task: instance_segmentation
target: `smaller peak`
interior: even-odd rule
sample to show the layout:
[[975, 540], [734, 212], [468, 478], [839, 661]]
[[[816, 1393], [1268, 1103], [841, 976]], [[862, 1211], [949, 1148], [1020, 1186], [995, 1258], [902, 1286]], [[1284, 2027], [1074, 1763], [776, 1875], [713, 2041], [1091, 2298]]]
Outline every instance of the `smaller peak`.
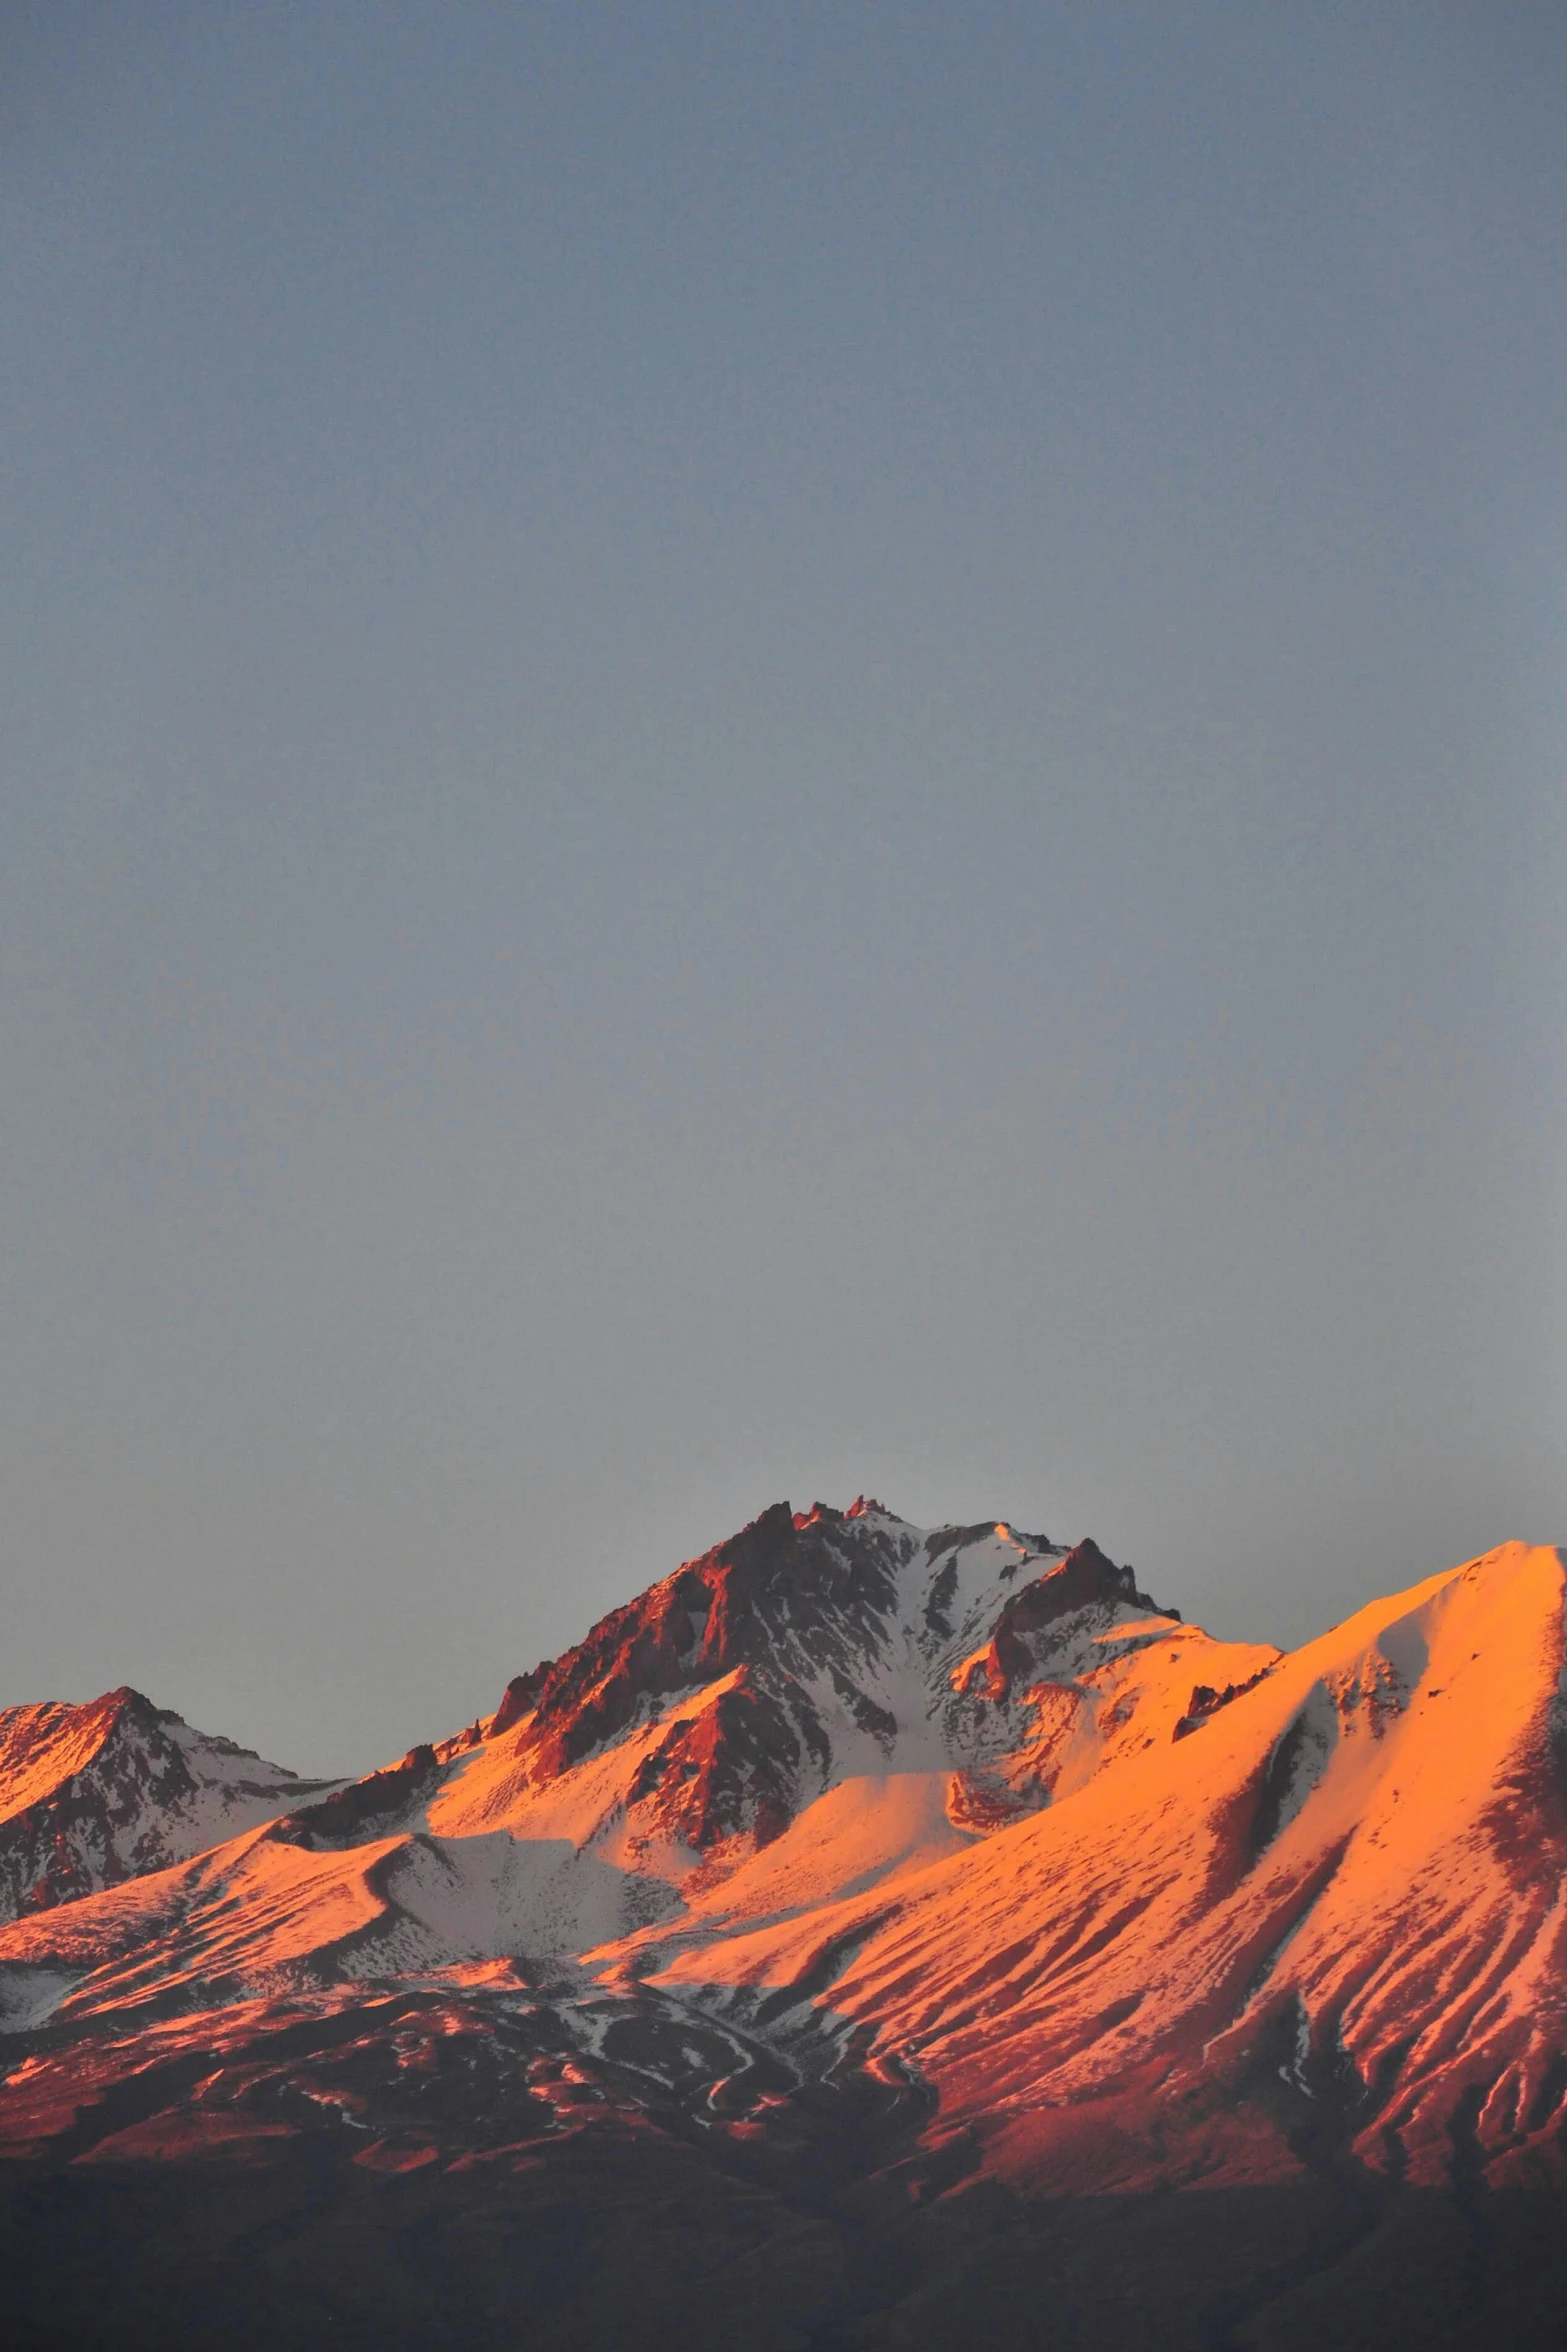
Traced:
[[[796, 1523], [799, 1515], [795, 1514], [789, 1501], [786, 1499], [769, 1506], [728, 1541], [733, 1543], [758, 1534], [775, 1534]], [[727, 1548], [721, 1544], [703, 1558], [712, 1558]]]
[[127, 1718], [147, 1728], [184, 1720], [172, 1711], [157, 1708], [149, 1698], [133, 1686], [123, 1685], [104, 1693], [81, 1709], [82, 1715], [102, 1722], [108, 1728]]
[[1135, 1572], [1130, 1563], [1118, 1566], [1104, 1553], [1091, 1536], [1083, 1538], [1040, 1581], [1041, 1586], [1053, 1586], [1063, 1592], [1079, 1590], [1102, 1599], [1144, 1607], [1151, 1614], [1180, 1621], [1180, 1611], [1165, 1609], [1138, 1586]]
[[857, 1496], [844, 1516], [851, 1520], [874, 1516], [889, 1518], [896, 1516], [884, 1504], [875, 1498], [862, 1494]]

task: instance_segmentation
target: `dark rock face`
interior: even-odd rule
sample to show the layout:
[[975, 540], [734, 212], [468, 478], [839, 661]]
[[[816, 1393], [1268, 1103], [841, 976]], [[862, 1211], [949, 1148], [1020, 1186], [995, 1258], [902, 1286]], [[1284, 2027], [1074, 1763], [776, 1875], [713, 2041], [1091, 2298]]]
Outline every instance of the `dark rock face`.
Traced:
[[1039, 1639], [1075, 1612], [1129, 1604], [1159, 1615], [1158, 1604], [1138, 1589], [1132, 1570], [1116, 1566], [1089, 1537], [1081, 1542], [1057, 1565], [1015, 1592], [1002, 1609], [992, 1637], [994, 1664], [990, 1687], [997, 1698], [1007, 1695], [1021, 1680], [1039, 1672], [1043, 1645]]
[[511, 1678], [489, 1727], [492, 1735], [505, 1731], [534, 1710], [540, 1692], [551, 1671], [552, 1661], [544, 1660], [530, 1671]]
[[683, 1698], [729, 1685], [690, 1719], [678, 1716], [638, 1768], [628, 1796], [648, 1832], [674, 1838], [698, 1853], [745, 1832], [764, 1844], [788, 1823], [805, 1794], [819, 1794], [831, 1771], [832, 1744], [809, 1686], [824, 1678], [860, 1725], [889, 1738], [897, 1728], [889, 1713], [859, 1689], [858, 1677], [885, 1649], [896, 1612], [900, 1543], [884, 1523], [819, 1505], [799, 1514], [780, 1502], [734, 1536], [599, 1623], [574, 1651], [509, 1686], [493, 1728], [527, 1720], [520, 1751], [534, 1777], [547, 1781]]
[[438, 1770], [433, 1746], [421, 1743], [398, 1764], [378, 1771], [282, 1818], [275, 1833], [280, 1839], [324, 1851], [363, 1843], [399, 1827], [434, 1781]]
[[813, 1712], [805, 1707], [792, 1710], [751, 1667], [742, 1667], [716, 1704], [694, 1719], [677, 1721], [639, 1768], [630, 1790], [633, 1805], [650, 1799], [668, 1830], [696, 1852], [751, 1829], [761, 1844], [776, 1838], [793, 1814], [802, 1764], [810, 1757], [825, 1778], [831, 1751]]
[[794, 1514], [781, 1502], [733, 1537], [599, 1623], [582, 1644], [548, 1669], [536, 1691], [526, 1745], [542, 1774], [560, 1771], [626, 1729], [646, 1703], [716, 1683], [738, 1669], [851, 1667], [881, 1642], [896, 1601], [897, 1543], [880, 1527], [816, 1505], [810, 1514]]
[[1264, 1680], [1271, 1669], [1265, 1668], [1241, 1682], [1228, 1684], [1221, 1689], [1206, 1685], [1194, 1685], [1187, 1710], [1174, 1728], [1173, 1738], [1178, 1739], [1188, 1736], [1217, 1713]]

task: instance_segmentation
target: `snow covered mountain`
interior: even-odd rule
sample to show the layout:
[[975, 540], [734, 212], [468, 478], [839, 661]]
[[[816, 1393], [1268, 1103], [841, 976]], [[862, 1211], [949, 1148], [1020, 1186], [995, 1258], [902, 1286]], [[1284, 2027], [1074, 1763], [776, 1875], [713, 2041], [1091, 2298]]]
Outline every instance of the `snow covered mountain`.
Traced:
[[306, 1781], [227, 1740], [203, 1734], [126, 1686], [83, 1706], [46, 1702], [0, 1710], [0, 1921], [47, 1908], [181, 1860], [276, 1815], [330, 1784]]
[[[1219, 1692], [1269, 1669], [1275, 1652], [1214, 1642], [1153, 1602], [1089, 1541], [1070, 1551], [996, 1523], [922, 1531], [861, 1500], [846, 1513], [778, 1507], [601, 1622], [576, 1649], [510, 1684], [495, 1715], [366, 1779], [290, 1809], [278, 1783], [256, 1792], [246, 1833], [204, 1846], [173, 1773], [184, 1752], [171, 1743], [161, 1782], [145, 1771], [101, 1884], [143, 1864], [139, 1882], [74, 1908], [53, 1927], [21, 1923], [0, 1940], [14, 1983], [35, 1952], [50, 1977], [92, 1959], [69, 1996], [72, 2015], [124, 2003], [123, 1941], [139, 1988], [156, 1968], [158, 1922], [179, 1916], [182, 1979], [317, 1986], [490, 1960], [568, 1961], [661, 1921], [687, 1924], [836, 1899], [952, 1853], [1081, 1788], [1129, 1749], [1163, 1737]], [[213, 1788], [207, 1818], [247, 1800]]]
[[1217, 1641], [1157, 1603], [1090, 1541], [1068, 1548], [997, 1522], [922, 1530], [861, 1498], [847, 1511], [777, 1507], [600, 1622], [575, 1649], [512, 1681], [493, 1715], [352, 1785], [301, 1784], [121, 1692], [91, 1709], [18, 1709], [0, 1721], [0, 1857], [15, 1918], [0, 1930], [0, 2154], [38, 2163], [282, 2162], [295, 2144], [383, 2173], [592, 2161], [643, 2164], [652, 2145], [775, 2180], [847, 2161], [923, 2200], [984, 2177], [1031, 2197], [1332, 2187], [1363, 2198], [1559, 2180], [1567, 2128], [1567, 1838], [1562, 1553], [1513, 1544], [1369, 1607], [1296, 1653]]
[[[871, 2035], [868, 2052], [914, 2066], [940, 2100], [939, 2135], [978, 2134], [989, 2169], [1053, 2191], [1293, 2178], [1304, 2168], [1294, 2137], [1304, 2122], [1338, 2131], [1361, 2163], [1436, 2185], [1461, 2161], [1500, 2183], [1557, 2166], [1567, 2122], [1567, 1808], [1564, 1804], [1563, 1554], [1515, 1544], [1365, 1610], [1302, 1650], [1193, 1700], [1181, 1721], [1130, 1743], [1074, 1795], [899, 1887], [791, 1918], [724, 1920], [722, 1941], [679, 1928], [638, 1942], [636, 1974], [651, 1986], [700, 1985], [707, 2005], [744, 2018], [793, 1985]], [[1153, 1725], [1158, 1652], [1141, 1657], [1105, 1721], [1130, 1704], [1132, 1726]]]

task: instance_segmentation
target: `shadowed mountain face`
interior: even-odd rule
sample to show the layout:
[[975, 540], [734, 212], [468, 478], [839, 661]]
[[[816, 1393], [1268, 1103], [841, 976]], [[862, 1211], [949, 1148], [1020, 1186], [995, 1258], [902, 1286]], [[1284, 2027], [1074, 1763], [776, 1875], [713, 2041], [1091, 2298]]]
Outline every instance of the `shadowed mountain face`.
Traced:
[[[263, 2206], [298, 2256], [254, 2307], [279, 2341], [399, 2341], [375, 2264], [346, 2304], [332, 2297], [394, 2212], [458, 2266], [473, 2341], [513, 2342], [505, 2260], [479, 2229], [562, 2234], [595, 2262], [653, 2263], [673, 2340], [912, 2344], [973, 2287], [975, 2232], [1030, 2310], [1029, 2265], [1069, 2261], [1048, 2214], [1086, 2198], [1154, 2262], [1160, 2197], [1183, 2189], [1210, 2267], [1192, 2291], [1189, 2341], [1286, 2345], [1305, 2280], [1354, 2276], [1384, 2315], [1381, 2343], [1479, 2342], [1504, 2321], [1490, 2245], [1506, 2214], [1554, 2212], [1567, 2112], [1567, 1858], [1562, 1555], [1513, 1545], [1368, 1608], [1296, 1654], [1216, 1641], [1155, 1603], [1089, 1541], [1068, 1549], [998, 1523], [919, 1530], [863, 1499], [847, 1511], [778, 1507], [599, 1623], [576, 1649], [510, 1683], [494, 1716], [347, 1787], [298, 1782], [122, 1692], [89, 1708], [20, 1708], [1, 1718], [0, 2176], [106, 2246], [125, 2215], [172, 2197], [169, 2231], [138, 2227], [115, 2275], [153, 2300], [195, 2197], [211, 2230], [245, 2244]], [[637, 2304], [587, 2300], [568, 2256], [544, 2279], [533, 2237], [510, 2257], [534, 2282], [537, 2341], [611, 2342]], [[1425, 2335], [1399, 2280], [1430, 2209], [1436, 2241], [1477, 2249]], [[81, 2323], [42, 2273], [27, 2312], [41, 2343]], [[189, 2278], [188, 2342], [228, 2341]], [[1519, 2273], [1507, 2285], [1510, 2340], [1535, 2341]], [[695, 2221], [655, 2222], [678, 2180]]]

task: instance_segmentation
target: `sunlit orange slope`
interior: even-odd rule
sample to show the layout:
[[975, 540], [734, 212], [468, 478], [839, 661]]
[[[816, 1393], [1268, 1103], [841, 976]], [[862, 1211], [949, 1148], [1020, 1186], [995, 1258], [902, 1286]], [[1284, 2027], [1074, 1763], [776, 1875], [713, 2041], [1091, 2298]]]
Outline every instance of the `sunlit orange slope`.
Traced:
[[1066, 1798], [1128, 1754], [1174, 1736], [1193, 1704], [1271, 1667], [1275, 1651], [1216, 1642], [1155, 1605], [1089, 1542], [1070, 1551], [993, 1523], [925, 1532], [862, 1502], [851, 1513], [774, 1511], [602, 1623], [575, 1652], [515, 1684], [495, 1718], [184, 1865], [0, 1933], [0, 2016], [126, 2012], [174, 1992], [192, 2002], [268, 1987], [380, 1981], [489, 1957], [557, 1963], [661, 1920], [685, 1940], [817, 1908], [981, 1842], [1004, 1823]]
[[721, 2046], [787, 2084], [859, 2066], [932, 2102], [928, 2139], [1039, 2189], [1281, 2179], [1332, 2156], [1435, 2182], [1466, 2164], [1500, 2180], [1557, 2163], [1567, 2085], [1567, 1951], [1563, 1942], [1563, 1556], [1514, 1544], [1365, 1610], [1295, 1654], [1216, 1641], [1158, 1606], [1090, 1543], [1067, 1550], [998, 1523], [923, 1531], [863, 1502], [850, 1513], [777, 1509], [602, 1622], [577, 1649], [513, 1682], [498, 1712], [461, 1735], [191, 1857], [0, 1928], [0, 2022], [13, 2083], [71, 2112], [72, 2034], [91, 2038], [93, 2078], [260, 2033], [282, 2004], [362, 2008], [370, 2040], [415, 1987], [456, 2005], [480, 2038], [548, 2001], [585, 2064], [627, 2024], [661, 2097]]
[[[1362, 1612], [1278, 1665], [1182, 1739], [1135, 1749], [1064, 1802], [890, 1889], [795, 1920], [679, 1948], [650, 1976], [720, 2000], [809, 1980], [814, 2004], [873, 2030], [872, 2050], [912, 2063], [940, 2090], [942, 2131], [978, 2131], [993, 2166], [1043, 2187], [1121, 2186], [1155, 2180], [1279, 2177], [1297, 2166], [1286, 2137], [1308, 2103], [1367, 2160], [1441, 2178], [1460, 2129], [1500, 2178], [1540, 2160], [1561, 2134], [1567, 2026], [1567, 1826], [1561, 1796], [1563, 1559], [1559, 1551], [1512, 1545]], [[842, 1955], [823, 1982], [820, 1954]]]

